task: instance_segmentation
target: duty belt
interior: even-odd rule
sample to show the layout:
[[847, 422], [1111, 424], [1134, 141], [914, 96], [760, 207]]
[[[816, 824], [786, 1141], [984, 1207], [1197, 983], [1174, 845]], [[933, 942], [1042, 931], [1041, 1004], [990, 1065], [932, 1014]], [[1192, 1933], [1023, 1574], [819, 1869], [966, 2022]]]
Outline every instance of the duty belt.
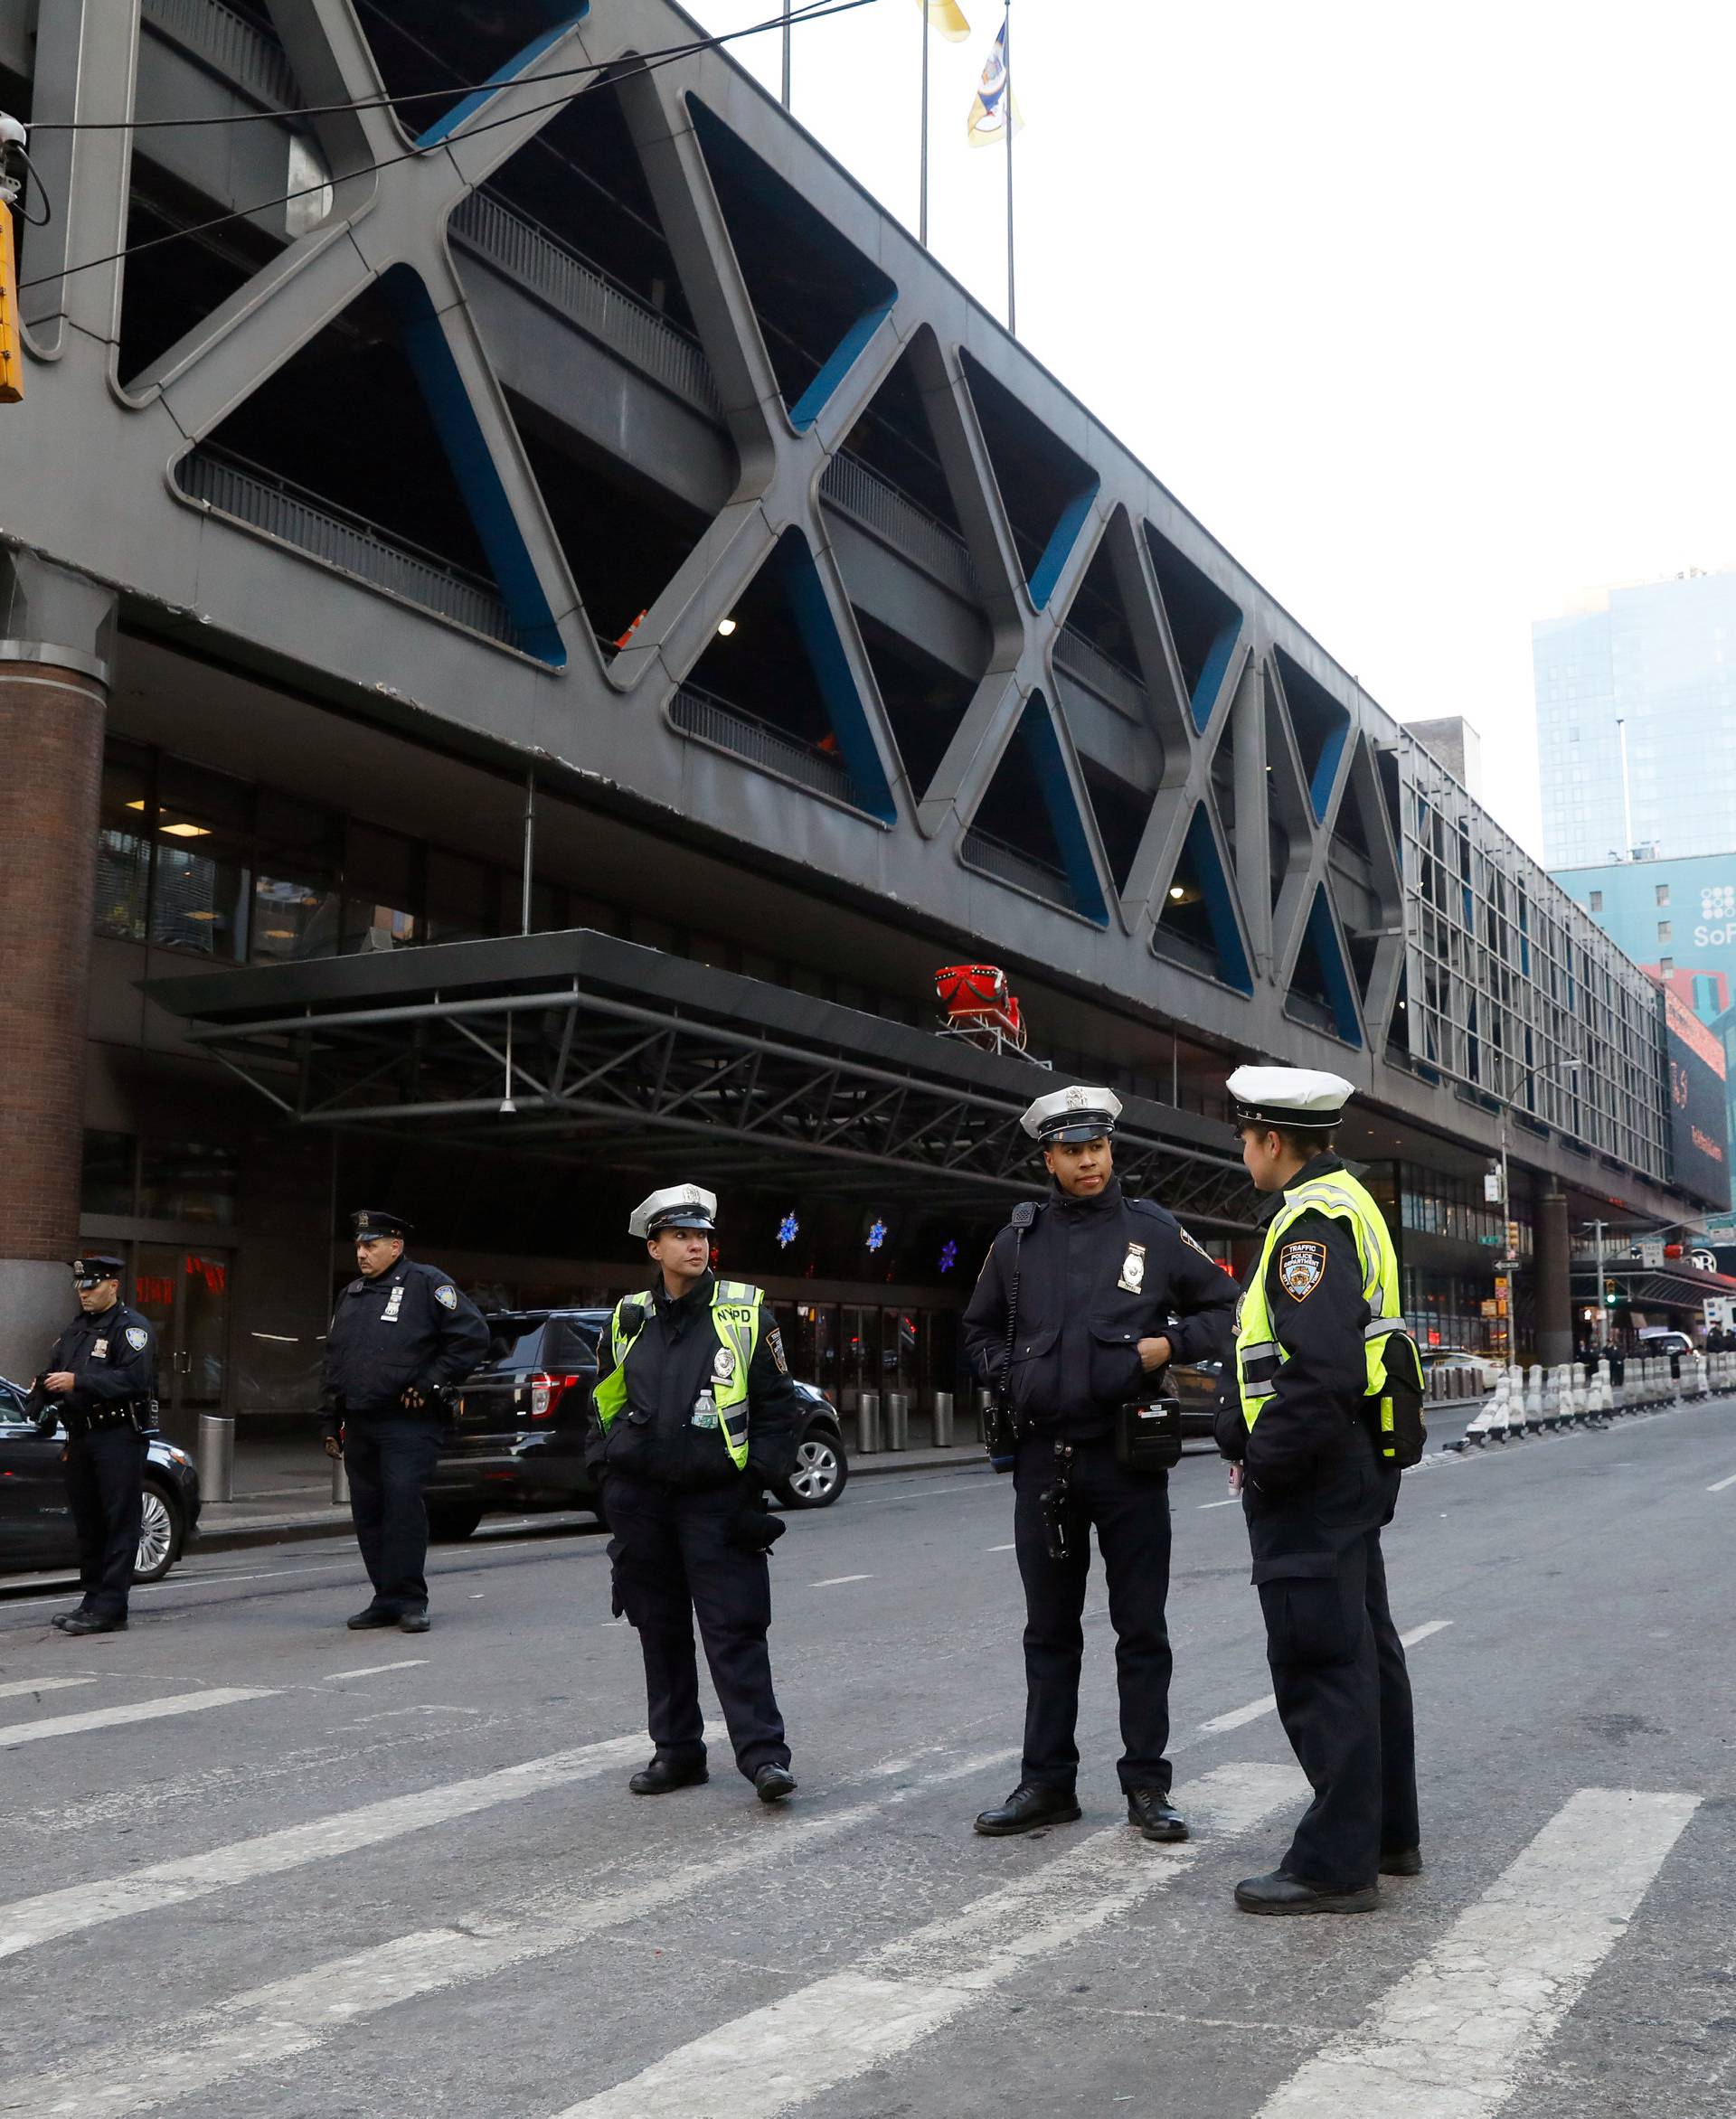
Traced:
[[127, 1427], [142, 1434], [148, 1433], [151, 1423], [150, 1401], [126, 1401], [121, 1403], [103, 1406], [93, 1411], [64, 1409], [61, 1416], [70, 1440], [80, 1439], [91, 1434]]

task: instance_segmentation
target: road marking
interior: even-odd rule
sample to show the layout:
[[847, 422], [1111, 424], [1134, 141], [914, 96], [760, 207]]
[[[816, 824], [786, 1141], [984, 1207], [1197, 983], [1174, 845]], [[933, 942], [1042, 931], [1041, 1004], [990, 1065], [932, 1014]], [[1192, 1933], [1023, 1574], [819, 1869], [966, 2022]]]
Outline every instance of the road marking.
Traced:
[[1575, 1794], [1481, 1898], [1465, 1910], [1439, 1943], [1387, 1992], [1358, 2030], [1340, 2034], [1307, 2062], [1263, 2106], [1258, 2119], [1339, 2119], [1349, 2110], [1371, 2119], [1402, 2112], [1408, 2119], [1487, 2119], [1517, 2089], [1521, 2071], [1560, 2027], [1597, 1967], [1619, 1939], [1700, 1801], [1691, 1794], [1590, 1789]]
[[[0, 2114], [42, 2116], [53, 2111], [82, 2119], [120, 2119], [161, 2106], [168, 2083], [175, 2098], [186, 2098], [257, 2067], [275, 2066], [314, 2050], [360, 2019], [406, 2001], [574, 1948], [597, 1935], [666, 1909], [745, 1873], [758, 1890], [771, 1860], [797, 1866], [815, 1846], [871, 1822], [930, 1788], [982, 1775], [1019, 1756], [1015, 1747], [976, 1755], [886, 1794], [822, 1816], [762, 1813], [749, 1830], [737, 1829], [726, 1853], [646, 1875], [643, 1881], [573, 1904], [570, 1887], [548, 1893], [543, 1909], [510, 1920], [485, 1909], [460, 1916], [454, 1926], [412, 1933], [246, 1992], [193, 2015], [178, 2015], [153, 2036], [118, 2040], [29, 2080], [0, 2079]], [[873, 1779], [909, 1770], [907, 1756], [873, 1769]]]
[[1226, 1499], [1199, 1505], [1202, 1512], [1209, 1510], [1220, 1509], [1241, 1505], [1241, 1495], [1235, 1495]]
[[826, 1578], [810, 1584], [810, 1587], [815, 1589], [852, 1584], [874, 1578], [872, 1574], [852, 1574], [840, 1577]]
[[[1198, 1727], [1203, 1734], [1224, 1733], [1251, 1722], [1276, 1709], [1275, 1696], [1269, 1694], [1260, 1699], [1201, 1723]], [[1400, 1635], [1401, 1644], [1409, 1648], [1451, 1626], [1454, 1621], [1439, 1619], [1424, 1623]]]
[[76, 1687], [98, 1681], [94, 1676], [64, 1676], [13, 1681], [0, 1683], [0, 1698], [21, 1696]]
[[329, 1682], [384, 1673], [407, 1668], [424, 1666], [429, 1659], [418, 1658], [392, 1662], [384, 1665], [368, 1666], [327, 1673], [325, 1681]]
[[141, 1702], [0, 1727], [0, 1749], [41, 1739], [81, 1733], [104, 1728], [202, 1711], [275, 1695], [275, 1689], [226, 1688], [177, 1695]]
[[1731, 1486], [1736, 1484], [1736, 1474], [1707, 1486], [1706, 1491], [1714, 1493], [1722, 1492]]
[[[1119, 1825], [1092, 1834], [1074, 1848], [953, 1915], [943, 1917], [874, 1952], [852, 1970], [810, 1983], [672, 2052], [627, 2082], [566, 2108], [561, 2119], [772, 2119], [901, 2057], [1032, 1964], [1052, 1956], [1167, 1886], [1202, 1857], [1194, 1842], [1153, 1852]], [[1294, 1768], [1252, 1765], [1220, 1768], [1181, 1792], [1176, 1800], [1222, 1837], [1245, 1831], [1293, 1803], [1307, 1786]]]
[[1401, 1645], [1409, 1648], [1450, 1627], [1455, 1623], [1451, 1620], [1439, 1619], [1424, 1623], [1399, 1635]]
[[646, 1739], [636, 1735], [590, 1744], [486, 1775], [385, 1800], [293, 1827], [220, 1846], [203, 1854], [167, 1860], [116, 1878], [64, 1888], [0, 1906], [0, 1959], [36, 1944], [163, 1907], [401, 1837], [409, 1833], [590, 1778], [643, 1753]]
[[1008, 1542], [986, 1549], [986, 1552], [992, 1554], [1016, 1550], [1015, 1542]]

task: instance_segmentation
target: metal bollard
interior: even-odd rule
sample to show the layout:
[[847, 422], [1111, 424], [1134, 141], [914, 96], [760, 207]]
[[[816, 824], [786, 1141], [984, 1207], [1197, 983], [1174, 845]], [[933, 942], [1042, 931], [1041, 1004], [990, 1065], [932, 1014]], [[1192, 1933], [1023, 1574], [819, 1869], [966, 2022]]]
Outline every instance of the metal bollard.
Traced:
[[342, 1455], [330, 1459], [331, 1477], [331, 1499], [334, 1506], [348, 1506], [350, 1496], [346, 1464]]
[[954, 1395], [950, 1392], [936, 1391], [932, 1398], [933, 1443], [936, 1448], [948, 1448], [954, 1446], [954, 1428], [955, 1423]]
[[233, 1417], [208, 1414], [200, 1415], [197, 1454], [201, 1498], [203, 1502], [228, 1502], [233, 1500], [233, 1468], [235, 1422]]
[[986, 1443], [987, 1424], [994, 1400], [992, 1391], [986, 1388], [978, 1388], [974, 1394], [974, 1406], [976, 1426], [976, 1440], [980, 1443]]
[[859, 1393], [857, 1402], [857, 1450], [860, 1455], [879, 1454], [882, 1448], [880, 1392], [864, 1390]]
[[910, 1394], [903, 1392], [890, 1392], [884, 1398], [884, 1418], [886, 1447], [892, 1451], [906, 1451], [909, 1447]]

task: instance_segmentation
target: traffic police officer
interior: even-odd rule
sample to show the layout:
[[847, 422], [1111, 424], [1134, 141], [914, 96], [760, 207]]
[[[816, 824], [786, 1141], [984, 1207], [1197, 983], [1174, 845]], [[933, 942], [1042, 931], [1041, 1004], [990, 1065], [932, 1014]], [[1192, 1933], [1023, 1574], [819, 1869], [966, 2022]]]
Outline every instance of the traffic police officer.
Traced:
[[58, 1415], [68, 1436], [62, 1454], [64, 1485], [79, 1545], [81, 1603], [52, 1622], [66, 1634], [82, 1635], [125, 1630], [141, 1528], [144, 1472], [150, 1434], [156, 1428], [156, 1334], [147, 1318], [119, 1299], [120, 1258], [90, 1253], [71, 1262], [81, 1314], [61, 1333], [28, 1400], [42, 1431], [52, 1431]]
[[1253, 1914], [1359, 1913], [1378, 1904], [1377, 1875], [1415, 1875], [1420, 1869], [1411, 1698], [1404, 1654], [1389, 1607], [1380, 1534], [1394, 1512], [1404, 1458], [1391, 1431], [1394, 1397], [1409, 1404], [1420, 1451], [1421, 1367], [1402, 1320], [1397, 1254], [1378, 1203], [1332, 1149], [1350, 1084], [1332, 1073], [1244, 1066], [1227, 1083], [1250, 1175], [1268, 1199], [1261, 1254], [1248, 1279], [1238, 1315], [1236, 1379], [1220, 1410], [1216, 1436], [1241, 1491], [1279, 1718], [1315, 1795], [1278, 1870], [1238, 1884], [1236, 1904]]
[[629, 1783], [636, 1794], [657, 1794], [708, 1779], [693, 1639], [695, 1615], [740, 1769], [767, 1804], [786, 1799], [797, 1787], [770, 1673], [769, 1547], [785, 1527], [763, 1509], [762, 1488], [787, 1475], [792, 1461], [797, 1402], [779, 1334], [756, 1286], [717, 1279], [710, 1265], [717, 1200], [694, 1184], [656, 1191], [631, 1213], [628, 1233], [643, 1239], [657, 1270], [647, 1293], [618, 1303], [599, 1354], [588, 1462], [601, 1482], [614, 1570], [615, 1605], [638, 1633], [645, 1667], [653, 1758]]
[[[1173, 1661], [1165, 1622], [1171, 1532], [1166, 1471], [1137, 1470], [1118, 1460], [1114, 1433], [1122, 1409], [1160, 1393], [1165, 1364], [1228, 1357], [1235, 1284], [1161, 1206], [1125, 1196], [1114, 1174], [1111, 1139], [1121, 1103], [1106, 1087], [1073, 1087], [1040, 1097], [1023, 1116], [1023, 1128], [1042, 1144], [1054, 1190], [1040, 1206], [1024, 1206], [994, 1241], [963, 1321], [966, 1352], [984, 1383], [1001, 1389], [1017, 1425], [1014, 1518], [1016, 1552], [1026, 1603], [1027, 1705], [1021, 1782], [1005, 1802], [976, 1817], [976, 1831], [1000, 1836], [1079, 1818], [1075, 1731], [1083, 1646], [1081, 1620], [1090, 1559], [1088, 1526], [1096, 1526], [1116, 1635], [1123, 1753], [1118, 1768], [1131, 1822], [1150, 1840], [1184, 1840], [1187, 1826], [1170, 1803], [1168, 1691]], [[1044, 1496], [1064, 1519], [1053, 1558]]]
[[404, 1633], [426, 1633], [429, 1625], [425, 1565], [429, 1534], [424, 1490], [438, 1460], [444, 1389], [472, 1372], [486, 1351], [490, 1333], [479, 1311], [442, 1270], [403, 1257], [410, 1224], [390, 1213], [363, 1209], [352, 1215], [359, 1276], [341, 1292], [330, 1329], [325, 1356], [325, 1447], [345, 1461], [355, 1533], [374, 1592], [372, 1602], [346, 1622], [352, 1630], [399, 1625]]

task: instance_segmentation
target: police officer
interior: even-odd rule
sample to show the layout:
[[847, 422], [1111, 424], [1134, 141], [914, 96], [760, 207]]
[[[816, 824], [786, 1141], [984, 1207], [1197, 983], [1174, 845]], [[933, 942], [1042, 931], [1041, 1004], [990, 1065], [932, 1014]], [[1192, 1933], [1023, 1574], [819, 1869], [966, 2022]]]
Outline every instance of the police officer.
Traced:
[[443, 1271], [403, 1256], [410, 1224], [390, 1213], [363, 1209], [352, 1216], [359, 1276], [342, 1290], [330, 1329], [325, 1357], [325, 1446], [328, 1455], [345, 1461], [355, 1532], [374, 1593], [369, 1605], [346, 1621], [351, 1630], [398, 1626], [407, 1634], [429, 1630], [425, 1566], [429, 1533], [424, 1489], [437, 1464], [445, 1388], [472, 1372], [486, 1351], [490, 1335], [481, 1313]]
[[[1168, 1690], [1173, 1662], [1165, 1622], [1171, 1532], [1166, 1472], [1132, 1469], [1115, 1438], [1124, 1410], [1161, 1392], [1165, 1364], [1228, 1357], [1235, 1284], [1161, 1206], [1125, 1196], [1114, 1173], [1111, 1140], [1121, 1103], [1106, 1087], [1071, 1087], [1038, 1097], [1022, 1117], [1024, 1130], [1041, 1144], [1053, 1191], [1039, 1206], [1022, 1206], [993, 1244], [963, 1320], [966, 1352], [981, 1380], [1004, 1393], [1019, 1431], [1014, 1467], [1015, 1548], [1026, 1603], [1027, 1704], [1021, 1781], [1006, 1801], [976, 1818], [977, 1832], [1000, 1836], [1077, 1819], [1075, 1738], [1090, 1525], [1096, 1528], [1115, 1631], [1123, 1752], [1118, 1769], [1131, 1822], [1156, 1841], [1185, 1839], [1186, 1822], [1169, 1803]], [[1044, 1495], [1049, 1502], [1066, 1555], [1053, 1558]]]
[[711, 1267], [716, 1196], [693, 1184], [656, 1191], [631, 1213], [628, 1233], [644, 1240], [656, 1270], [647, 1292], [618, 1303], [599, 1353], [588, 1463], [601, 1481], [614, 1571], [615, 1605], [638, 1633], [646, 1673], [653, 1758], [628, 1784], [636, 1794], [658, 1794], [708, 1779], [693, 1639], [695, 1615], [740, 1770], [768, 1805], [786, 1799], [797, 1787], [770, 1673], [769, 1548], [785, 1526], [764, 1511], [762, 1489], [787, 1475], [793, 1461], [797, 1400], [779, 1334], [756, 1286], [717, 1279]]
[[80, 1636], [127, 1629], [128, 1599], [140, 1535], [147, 1437], [156, 1427], [156, 1334], [146, 1317], [119, 1300], [120, 1258], [94, 1253], [71, 1262], [81, 1314], [61, 1332], [29, 1400], [42, 1430], [52, 1431], [57, 1414], [68, 1436], [62, 1456], [64, 1483], [79, 1545], [81, 1602], [75, 1610], [57, 1615], [52, 1624], [67, 1634]]
[[1405, 1656], [1389, 1609], [1380, 1532], [1392, 1516], [1401, 1478], [1389, 1411], [1398, 1395], [1420, 1417], [1421, 1369], [1401, 1318], [1397, 1253], [1377, 1202], [1334, 1151], [1334, 1134], [1352, 1085], [1329, 1072], [1244, 1066], [1228, 1082], [1245, 1162], [1256, 1188], [1268, 1196], [1261, 1253], [1248, 1279], [1238, 1316], [1236, 1378], [1218, 1416], [1217, 1436], [1242, 1496], [1279, 1718], [1315, 1794], [1278, 1869], [1237, 1885], [1236, 1904], [1257, 1914], [1355, 1913], [1378, 1905], [1377, 1876], [1420, 1872], [1412, 1705]]

